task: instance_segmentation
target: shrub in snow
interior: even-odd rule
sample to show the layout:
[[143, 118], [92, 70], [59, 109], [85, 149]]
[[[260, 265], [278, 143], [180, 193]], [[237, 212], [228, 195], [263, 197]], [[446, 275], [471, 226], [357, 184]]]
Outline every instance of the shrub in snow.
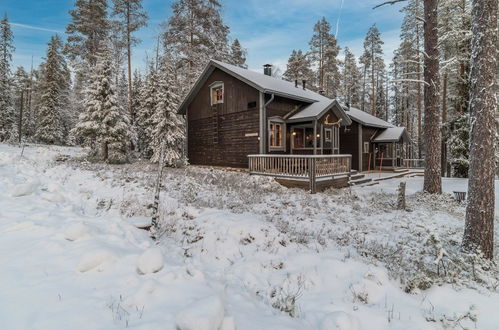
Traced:
[[360, 324], [358, 320], [350, 314], [340, 311], [334, 312], [326, 315], [326, 316], [321, 323], [320, 330], [360, 330]]
[[176, 318], [176, 326], [178, 330], [219, 330], [221, 327], [224, 320], [224, 308], [222, 300], [219, 296], [210, 296], [196, 301], [181, 311]]
[[137, 269], [140, 274], [148, 274], [157, 272], [161, 270], [164, 266], [163, 255], [159, 248], [155, 247], [156, 248], [151, 248], [145, 251], [139, 258], [137, 264]]
[[78, 271], [82, 272], [86, 272], [96, 268], [99, 271], [103, 271], [106, 263], [111, 262], [115, 260], [115, 256], [111, 252], [102, 250], [104, 251], [96, 251], [85, 254], [81, 259], [77, 267]]
[[90, 232], [89, 228], [85, 225], [82, 223], [78, 223], [70, 226], [65, 230], [64, 234], [64, 238], [67, 240], [71, 241], [75, 241], [89, 234]]

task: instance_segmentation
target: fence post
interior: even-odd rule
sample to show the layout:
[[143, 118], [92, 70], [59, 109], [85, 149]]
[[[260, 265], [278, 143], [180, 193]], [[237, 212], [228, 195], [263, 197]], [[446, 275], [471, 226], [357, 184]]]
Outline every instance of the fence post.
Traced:
[[309, 174], [310, 190], [311, 194], [315, 194], [316, 192], [316, 160], [313, 156], [312, 158], [309, 158]]

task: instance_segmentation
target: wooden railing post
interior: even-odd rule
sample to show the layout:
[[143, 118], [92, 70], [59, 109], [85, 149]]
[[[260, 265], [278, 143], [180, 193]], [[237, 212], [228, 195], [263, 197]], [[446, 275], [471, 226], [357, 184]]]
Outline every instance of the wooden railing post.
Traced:
[[310, 190], [311, 194], [315, 194], [316, 192], [316, 158], [309, 158], [308, 167], [309, 165], [309, 174]]

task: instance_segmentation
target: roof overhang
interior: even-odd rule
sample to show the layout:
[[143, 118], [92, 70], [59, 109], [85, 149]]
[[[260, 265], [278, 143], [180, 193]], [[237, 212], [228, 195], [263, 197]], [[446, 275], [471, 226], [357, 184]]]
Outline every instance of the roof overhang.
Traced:
[[392, 143], [401, 142], [410, 143], [411, 141], [410, 137], [405, 127], [390, 127], [392, 128], [387, 128], [383, 131], [375, 138], [371, 141], [373, 142], [378, 143]]

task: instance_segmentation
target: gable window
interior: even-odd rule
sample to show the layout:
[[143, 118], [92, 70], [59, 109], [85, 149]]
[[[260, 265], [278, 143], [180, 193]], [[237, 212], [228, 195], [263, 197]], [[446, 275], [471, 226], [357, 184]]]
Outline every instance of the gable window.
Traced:
[[369, 142], [364, 142], [363, 145], [363, 153], [369, 153], [370, 151], [370, 146]]
[[285, 123], [278, 119], [270, 119], [268, 129], [269, 133], [268, 135], [269, 137], [269, 150], [285, 150], [285, 145], [284, 141], [285, 133]]
[[215, 82], [210, 85], [211, 105], [220, 104], [224, 102], [224, 86], [223, 82], [219, 81]]

